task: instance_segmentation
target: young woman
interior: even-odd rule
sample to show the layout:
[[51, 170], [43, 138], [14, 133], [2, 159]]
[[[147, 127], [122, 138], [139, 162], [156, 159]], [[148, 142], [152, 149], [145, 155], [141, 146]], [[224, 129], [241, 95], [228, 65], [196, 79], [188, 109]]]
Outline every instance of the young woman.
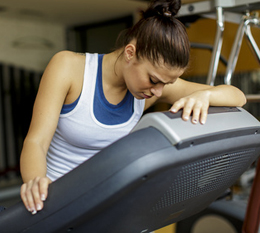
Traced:
[[172, 104], [170, 111], [176, 112], [183, 108], [183, 120], [187, 121], [190, 117], [193, 123], [206, 123], [208, 106], [242, 106], [246, 102], [244, 94], [235, 87], [223, 85], [214, 87], [188, 82], [179, 78], [184, 72], [188, 65], [189, 59], [189, 43], [185, 28], [175, 17], [181, 4], [178, 0], [153, 1], [142, 17], [121, 39], [117, 49], [112, 53], [103, 55], [93, 54], [77, 54], [72, 52], [64, 51], [57, 54], [52, 58], [43, 75], [35, 102], [31, 124], [21, 154], [21, 172], [24, 183], [21, 188], [21, 197], [27, 209], [34, 214], [43, 208], [43, 203], [48, 194], [48, 185], [94, 155], [103, 148], [118, 139], [129, 133], [141, 117], [143, 112], [155, 103], [164, 102]]

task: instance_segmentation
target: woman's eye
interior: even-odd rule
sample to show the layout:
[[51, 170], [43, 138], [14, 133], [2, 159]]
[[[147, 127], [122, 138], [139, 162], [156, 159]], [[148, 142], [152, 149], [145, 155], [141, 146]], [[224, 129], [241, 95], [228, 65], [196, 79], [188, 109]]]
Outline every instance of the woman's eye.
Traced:
[[150, 76], [150, 83], [155, 85], [156, 84], [158, 83], [154, 82], [152, 78]]

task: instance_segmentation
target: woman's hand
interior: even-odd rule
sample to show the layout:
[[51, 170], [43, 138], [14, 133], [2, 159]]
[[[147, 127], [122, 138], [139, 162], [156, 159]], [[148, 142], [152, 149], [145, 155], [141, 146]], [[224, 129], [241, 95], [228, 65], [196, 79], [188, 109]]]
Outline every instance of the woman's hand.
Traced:
[[44, 204], [43, 203], [46, 199], [48, 195], [48, 187], [51, 182], [52, 182], [49, 178], [45, 177], [36, 177], [35, 179], [28, 181], [30, 182], [24, 183], [21, 187], [21, 192], [20, 192], [22, 200], [24, 204], [28, 211], [29, 211], [33, 214], [35, 214], [42, 209]]
[[182, 119], [186, 121], [189, 120], [189, 119], [192, 114], [192, 123], [197, 124], [199, 121], [201, 124], [205, 124], [206, 122], [208, 111], [210, 100], [210, 91], [206, 90], [201, 90], [203, 91], [197, 91], [188, 96], [182, 98], [175, 102], [171, 108], [170, 111], [174, 113], [178, 112], [181, 109], [183, 109]]

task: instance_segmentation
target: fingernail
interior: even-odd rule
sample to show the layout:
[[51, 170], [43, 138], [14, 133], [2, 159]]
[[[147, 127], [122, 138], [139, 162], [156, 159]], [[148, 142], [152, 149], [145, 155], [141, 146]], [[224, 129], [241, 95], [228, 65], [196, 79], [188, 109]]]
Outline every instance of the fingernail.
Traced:
[[37, 204], [36, 207], [37, 211], [40, 211], [42, 209], [40, 204]]
[[174, 112], [178, 111], [174, 108], [170, 109], [170, 111]]
[[190, 118], [188, 116], [184, 116], [184, 119], [187, 120]]
[[205, 122], [206, 121], [201, 121], [201, 125], [202, 123], [204, 126]]
[[37, 212], [34, 208], [31, 212], [32, 215], [35, 215]]
[[197, 123], [197, 120], [195, 119], [193, 119], [193, 123]]
[[27, 209], [30, 213], [31, 211], [31, 210], [29, 206], [27, 206]]
[[44, 194], [41, 195], [41, 200], [44, 201], [46, 200], [46, 198]]

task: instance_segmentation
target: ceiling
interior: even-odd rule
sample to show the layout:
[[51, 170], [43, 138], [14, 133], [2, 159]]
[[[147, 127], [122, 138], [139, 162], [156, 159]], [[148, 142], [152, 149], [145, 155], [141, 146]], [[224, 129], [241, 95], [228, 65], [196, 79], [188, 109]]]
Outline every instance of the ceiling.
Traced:
[[122, 17], [144, 8], [147, 6], [147, 3], [135, 0], [0, 0], [0, 17], [9, 17], [21, 19], [48, 21], [61, 24], [68, 26], [75, 26], [79, 25], [92, 23]]

